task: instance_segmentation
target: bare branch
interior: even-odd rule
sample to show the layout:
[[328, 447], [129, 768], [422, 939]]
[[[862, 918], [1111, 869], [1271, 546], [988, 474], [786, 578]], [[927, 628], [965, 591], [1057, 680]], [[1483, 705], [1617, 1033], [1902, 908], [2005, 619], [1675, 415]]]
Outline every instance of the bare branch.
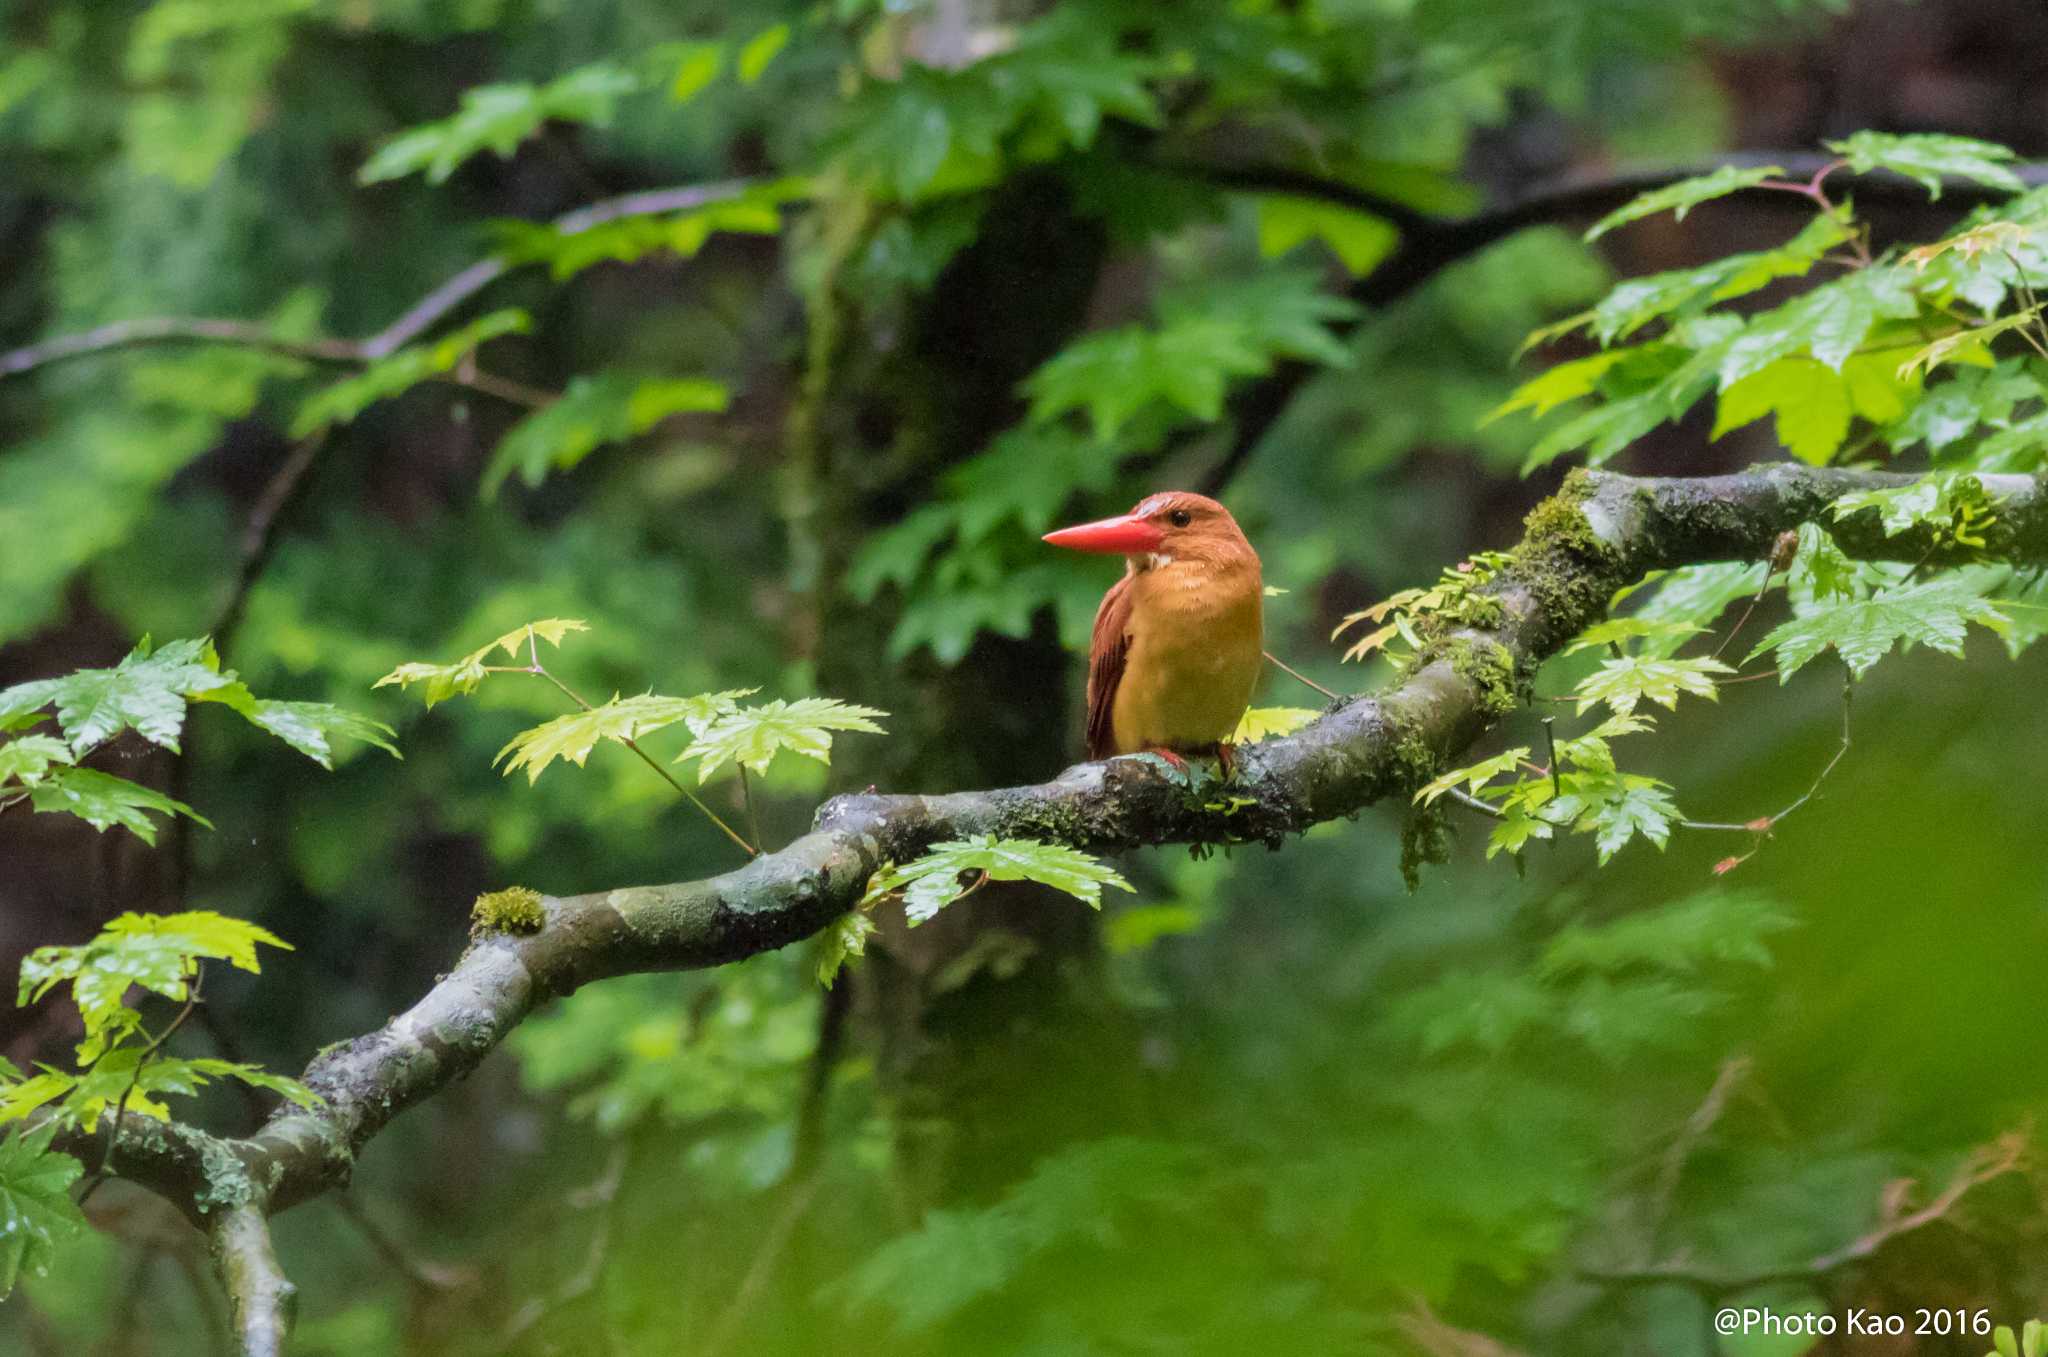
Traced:
[[[61, 336], [0, 354], [0, 378], [22, 374], [63, 361], [134, 347], [183, 342], [203, 342], [255, 348], [307, 361], [362, 366], [386, 357], [415, 339], [515, 267], [504, 255], [492, 255], [473, 263], [430, 292], [384, 329], [358, 340], [336, 338], [301, 340], [282, 335], [262, 323], [242, 320], [153, 317], [119, 321], [87, 331]], [[689, 210], [744, 193], [752, 181], [738, 180], [633, 193], [587, 205], [555, 219], [553, 228], [563, 234], [576, 234], [622, 218]], [[512, 388], [500, 382], [496, 387], [478, 387], [502, 396]], [[530, 405], [536, 393], [529, 391], [511, 399]]]
[[277, 1265], [266, 1214], [254, 1205], [240, 1205], [220, 1213], [210, 1229], [217, 1269], [225, 1284], [232, 1304], [235, 1331], [243, 1357], [283, 1357], [285, 1339], [296, 1310], [296, 1288]]

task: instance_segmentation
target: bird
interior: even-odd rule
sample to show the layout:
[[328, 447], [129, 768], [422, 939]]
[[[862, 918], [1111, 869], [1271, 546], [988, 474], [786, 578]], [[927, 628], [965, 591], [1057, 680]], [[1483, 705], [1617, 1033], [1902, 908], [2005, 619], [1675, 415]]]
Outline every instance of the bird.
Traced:
[[1187, 755], [1216, 755], [1227, 778], [1232, 773], [1232, 736], [1250, 702], [1263, 659], [1261, 561], [1227, 508], [1212, 498], [1186, 491], [1167, 491], [1144, 498], [1128, 514], [1049, 532], [1041, 539], [1057, 547], [1126, 557], [1125, 575], [1105, 594], [1093, 624], [1087, 690], [1086, 746], [1091, 759], [1150, 752], [1185, 770]]

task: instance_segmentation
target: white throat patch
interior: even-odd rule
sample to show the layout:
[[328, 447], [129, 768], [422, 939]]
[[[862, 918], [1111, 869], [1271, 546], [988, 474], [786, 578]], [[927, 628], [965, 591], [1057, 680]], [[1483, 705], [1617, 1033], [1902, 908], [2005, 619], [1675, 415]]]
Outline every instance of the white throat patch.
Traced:
[[1174, 564], [1174, 558], [1169, 554], [1156, 552], [1145, 555], [1145, 569], [1156, 569]]

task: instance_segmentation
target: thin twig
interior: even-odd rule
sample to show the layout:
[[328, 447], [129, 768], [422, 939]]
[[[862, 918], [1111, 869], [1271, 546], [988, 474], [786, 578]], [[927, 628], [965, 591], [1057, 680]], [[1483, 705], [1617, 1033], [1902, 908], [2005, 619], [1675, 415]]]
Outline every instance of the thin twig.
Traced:
[[[758, 856], [761, 850], [740, 835], [632, 739], [622, 739], [622, 743], [652, 769], [676, 791], [706, 816], [736, 844], [751, 856]], [[529, 672], [545, 679], [586, 712], [595, 710], [594, 706], [542, 665], [534, 641], [531, 665], [515, 672]]]
[[1283, 672], [1328, 698], [1340, 701], [1341, 695], [1327, 688], [1304, 675], [1280, 660], [1269, 651], [1263, 652], [1265, 659]]
[[[201, 342], [255, 348], [313, 362], [363, 366], [393, 354], [515, 267], [504, 255], [492, 255], [471, 264], [435, 288], [384, 329], [359, 340], [332, 338], [302, 340], [284, 335], [262, 323], [236, 319], [153, 317], [128, 319], [0, 353], [0, 378], [26, 373], [59, 362], [132, 347], [179, 342]], [[569, 236], [623, 218], [689, 210], [744, 193], [753, 181], [738, 180], [633, 193], [591, 204], [554, 219], [555, 232]]]
[[500, 1347], [509, 1348], [550, 1313], [583, 1298], [595, 1290], [602, 1278], [611, 1237], [617, 1197], [627, 1166], [628, 1146], [616, 1144], [599, 1179], [569, 1195], [569, 1206], [579, 1210], [595, 1210], [597, 1214], [583, 1264], [550, 1295], [531, 1298], [514, 1313], [500, 1333]]
[[204, 973], [204, 961], [194, 962], [194, 974], [183, 1005], [171, 1022], [142, 1049], [128, 1083], [117, 1101], [106, 1144], [99, 1164], [91, 1180], [86, 1183], [77, 1200], [81, 1209], [110, 1175], [113, 1157], [120, 1140], [130, 1099], [136, 1092], [145, 1069], [189, 1017], [200, 1000], [200, 991]]
[[373, 1250], [391, 1266], [415, 1290], [424, 1293], [436, 1293], [454, 1290], [473, 1280], [475, 1274], [466, 1268], [452, 1267], [414, 1257], [397, 1239], [368, 1213], [349, 1190], [335, 1193], [332, 1199], [337, 1210], [363, 1237]]

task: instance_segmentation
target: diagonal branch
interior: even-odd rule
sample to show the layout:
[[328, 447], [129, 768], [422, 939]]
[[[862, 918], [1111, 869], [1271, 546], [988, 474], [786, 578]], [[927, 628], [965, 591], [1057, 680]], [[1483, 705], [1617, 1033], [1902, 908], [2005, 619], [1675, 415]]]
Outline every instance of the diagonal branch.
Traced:
[[[260, 1279], [267, 1253], [249, 1243], [263, 1217], [346, 1184], [356, 1156], [393, 1117], [474, 1069], [537, 1005], [609, 976], [723, 965], [809, 937], [855, 905], [882, 864], [912, 859], [936, 841], [983, 834], [1032, 838], [1098, 852], [1177, 843], [1271, 843], [1422, 785], [1480, 737], [1502, 712], [1526, 700], [1536, 667], [1602, 614], [1616, 589], [1657, 568], [1768, 557], [1781, 533], [1822, 516], [1846, 493], [1912, 484], [1909, 475], [1779, 465], [1695, 480], [1580, 473], [1530, 515], [1527, 534], [1489, 588], [1502, 606], [1498, 626], [1445, 633], [1393, 688], [1340, 701], [1302, 731], [1242, 748], [1232, 808], [1191, 796], [1146, 760], [1082, 763], [1041, 785], [923, 796], [861, 793], [826, 802], [811, 833], [730, 873], [703, 880], [544, 899], [545, 924], [529, 936], [485, 932], [430, 992], [379, 1030], [323, 1050], [302, 1077], [326, 1102], [316, 1111], [285, 1108], [251, 1139], [223, 1140], [175, 1123], [129, 1127], [114, 1148], [112, 1169], [170, 1196], [191, 1218], [238, 1242], [228, 1261]], [[1983, 476], [1987, 492], [2000, 500], [2000, 560], [2048, 563], [2048, 487], [2028, 476]], [[1920, 528], [1887, 537], [1873, 510], [1830, 525], [1843, 550], [1864, 559], [1957, 563], [1970, 558]], [[91, 1144], [70, 1131], [59, 1148]]]
[[[366, 365], [386, 357], [418, 337], [518, 265], [503, 254], [494, 254], [469, 265], [427, 294], [385, 328], [360, 339], [331, 338], [304, 340], [286, 336], [257, 321], [156, 317], [120, 321], [0, 353], [0, 380], [80, 357], [141, 346], [197, 342], [254, 348], [308, 361], [342, 365]], [[554, 230], [569, 236], [624, 218], [690, 210], [744, 193], [751, 181], [739, 180], [638, 192], [596, 202], [554, 219]], [[531, 403], [531, 395], [479, 387], [521, 403]]]

